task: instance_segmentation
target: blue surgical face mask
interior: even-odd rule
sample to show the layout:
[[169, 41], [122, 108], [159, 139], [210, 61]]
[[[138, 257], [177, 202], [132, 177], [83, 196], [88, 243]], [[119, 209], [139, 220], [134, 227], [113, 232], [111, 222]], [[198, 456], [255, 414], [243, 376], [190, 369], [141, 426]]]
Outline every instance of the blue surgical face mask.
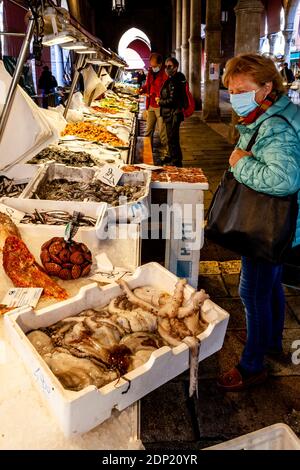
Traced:
[[257, 107], [260, 105], [255, 101], [255, 96], [256, 92], [261, 88], [256, 89], [258, 90], [254, 90], [247, 92], [236, 94], [230, 94], [230, 101], [232, 106], [234, 110], [239, 116], [243, 116], [244, 117], [246, 116]]
[[160, 66], [155, 66], [157, 67], [152, 67], [152, 71], [155, 73], [159, 72], [160, 68]]

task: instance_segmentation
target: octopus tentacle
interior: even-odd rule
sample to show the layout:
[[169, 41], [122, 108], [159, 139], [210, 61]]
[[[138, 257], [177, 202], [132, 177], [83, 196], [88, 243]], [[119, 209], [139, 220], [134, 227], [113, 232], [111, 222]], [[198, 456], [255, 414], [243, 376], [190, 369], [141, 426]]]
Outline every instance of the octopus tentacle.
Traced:
[[120, 285], [120, 286], [126, 295], [129, 301], [135, 305], [136, 305], [147, 311], [154, 314], [158, 314], [158, 309], [149, 303], [142, 300], [135, 295], [129, 288], [126, 282], [122, 279], [121, 279], [116, 282]]

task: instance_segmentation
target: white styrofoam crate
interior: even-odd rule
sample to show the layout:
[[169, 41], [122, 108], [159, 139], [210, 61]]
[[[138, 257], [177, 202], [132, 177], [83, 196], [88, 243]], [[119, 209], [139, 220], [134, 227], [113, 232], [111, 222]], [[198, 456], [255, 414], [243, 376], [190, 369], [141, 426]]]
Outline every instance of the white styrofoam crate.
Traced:
[[219, 444], [210, 447], [203, 450], [300, 450], [300, 440], [291, 429], [290, 427], [282, 423], [278, 423], [259, 430]]
[[[92, 253], [93, 267], [96, 265], [95, 256], [101, 252], [105, 252], [114, 267], [123, 267], [133, 272], [140, 264], [140, 251], [141, 249], [139, 224], [119, 224], [113, 227], [114, 231], [108, 233], [107, 238], [99, 240], [95, 231], [90, 231], [80, 228], [74, 238], [75, 241], [86, 244]], [[38, 263], [40, 263], [40, 259], [41, 245], [53, 237], [64, 237], [65, 226], [54, 226], [44, 225], [36, 226], [32, 224], [18, 224], [18, 228], [22, 239]], [[57, 279], [58, 284], [65, 289], [70, 297], [76, 296], [81, 287], [94, 282], [86, 276], [75, 280], [68, 280], [68, 281]], [[2, 264], [2, 255], [0, 252], [0, 302], [9, 289], [13, 287], [13, 283], [5, 273]], [[55, 298], [45, 298], [42, 296], [38, 304], [38, 309], [57, 302]]]
[[[17, 354], [4, 333], [4, 318], [3, 315], [0, 319], [0, 374], [1, 378], [0, 395], [0, 450], [56, 450], [142, 450], [143, 448], [139, 433], [140, 411], [138, 402], [132, 405], [122, 412], [114, 411], [108, 420], [84, 435], [75, 436], [70, 439], [64, 436], [60, 429], [55, 416], [49, 413], [48, 405], [34, 384], [34, 376], [28, 373], [21, 356]], [[30, 432], [28, 432], [28, 423], [30, 423]]]
[[[73, 316], [89, 308], [105, 306], [114, 298], [122, 293], [119, 286], [115, 284], [101, 288], [94, 284], [82, 288], [76, 297], [37, 311], [27, 308], [9, 313], [5, 316], [5, 323], [13, 345], [21, 355], [25, 363], [34, 377], [39, 390], [43, 393], [57, 418], [64, 433], [69, 436], [79, 433], [86, 432], [109, 418], [114, 407], [120, 411], [124, 409], [147, 394], [186, 370], [189, 366], [189, 348], [184, 342], [173, 348], [166, 346], [154, 351], [146, 363], [125, 375], [130, 382], [130, 388], [127, 381], [122, 378], [112, 382], [99, 389], [94, 386], [89, 386], [82, 390], [77, 392], [66, 390], [50, 370], [42, 358], [27, 339], [26, 333], [31, 330], [51, 325], [69, 316]], [[207, 329], [197, 337], [201, 340], [199, 356], [198, 360], [201, 361], [221, 349], [223, 342], [229, 318], [229, 314], [209, 299], [203, 304], [203, 314], [209, 323]], [[136, 269], [132, 275], [127, 277], [127, 281], [131, 289], [145, 285], [151, 285], [172, 293], [178, 278], [157, 263], [150, 263]], [[184, 294], [186, 301], [195, 290], [190, 286], [185, 286]]]
[[[27, 189], [27, 188], [31, 183], [31, 182], [36, 176], [39, 170], [39, 167], [35, 165], [25, 164], [17, 164], [13, 166], [13, 167], [6, 171], [0, 171], [0, 175], [3, 175], [10, 179], [14, 179], [17, 182], [26, 182], [28, 183], [24, 190], [20, 194], [18, 197], [23, 197], [23, 195]], [[1, 194], [0, 197], [2, 196]]]
[[[33, 213], [35, 209], [39, 211], [64, 211], [69, 212], [72, 216], [73, 210], [81, 211], [86, 216], [92, 217], [97, 220], [95, 226], [80, 227], [79, 230], [86, 233], [86, 237], [90, 234], [93, 239], [93, 233], [100, 234], [103, 232], [103, 226], [105, 214], [107, 210], [107, 203], [85, 202], [81, 203], [80, 207], [76, 207], [73, 201], [64, 201], [42, 200], [34, 199], [12, 198], [7, 197], [1, 199], [0, 202], [8, 207], [27, 213]], [[38, 231], [42, 227], [47, 227], [51, 230], [58, 231], [64, 234], [65, 225], [35, 224], [24, 224], [20, 222], [18, 226], [24, 227], [26, 226], [35, 227]]]
[[[22, 194], [21, 198], [33, 198], [33, 195], [44, 182], [55, 179], [63, 178], [70, 181], [86, 182], [91, 181], [97, 171], [97, 168], [81, 167], [82, 168], [73, 167], [69, 167], [65, 165], [52, 162], [46, 165], [40, 166], [36, 175], [27, 186]], [[148, 216], [148, 203], [151, 175], [145, 171], [138, 172], [139, 176], [145, 185], [145, 194], [137, 200], [119, 206], [113, 207], [108, 206], [108, 211], [107, 209], [109, 219], [118, 221], [120, 220], [124, 222], [135, 219], [135, 206], [146, 219]], [[127, 183], [135, 182], [138, 175], [129, 173], [122, 176], [119, 184], [122, 184], [125, 178]], [[86, 203], [83, 201], [73, 201], [74, 210], [81, 210]]]

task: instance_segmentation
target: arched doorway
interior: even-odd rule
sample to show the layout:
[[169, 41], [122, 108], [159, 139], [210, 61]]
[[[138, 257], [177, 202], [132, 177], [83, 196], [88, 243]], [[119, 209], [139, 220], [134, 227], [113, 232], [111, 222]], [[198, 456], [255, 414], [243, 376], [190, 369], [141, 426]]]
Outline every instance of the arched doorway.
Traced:
[[128, 64], [128, 69], [141, 69], [148, 68], [149, 64], [149, 58], [151, 51], [151, 44], [150, 40], [146, 34], [142, 31], [136, 28], [131, 28], [125, 32], [121, 38], [119, 43], [118, 50], [119, 55], [125, 59]]

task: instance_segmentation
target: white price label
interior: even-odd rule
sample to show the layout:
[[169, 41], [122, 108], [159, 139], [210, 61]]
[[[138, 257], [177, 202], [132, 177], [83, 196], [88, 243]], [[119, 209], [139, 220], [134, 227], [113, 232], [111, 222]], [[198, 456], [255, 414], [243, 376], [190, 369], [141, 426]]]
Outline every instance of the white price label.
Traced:
[[1, 303], [9, 307], [17, 307], [28, 306], [35, 307], [39, 300], [43, 290], [43, 288], [11, 288], [7, 293]]
[[98, 179], [104, 183], [113, 187], [115, 187], [118, 183], [123, 174], [123, 171], [119, 168], [117, 166], [106, 164], [99, 170], [95, 176]]
[[4, 204], [0, 203], [0, 212], [2, 212], [9, 216], [12, 220], [14, 223], [18, 223], [22, 220], [25, 215], [25, 213]]

